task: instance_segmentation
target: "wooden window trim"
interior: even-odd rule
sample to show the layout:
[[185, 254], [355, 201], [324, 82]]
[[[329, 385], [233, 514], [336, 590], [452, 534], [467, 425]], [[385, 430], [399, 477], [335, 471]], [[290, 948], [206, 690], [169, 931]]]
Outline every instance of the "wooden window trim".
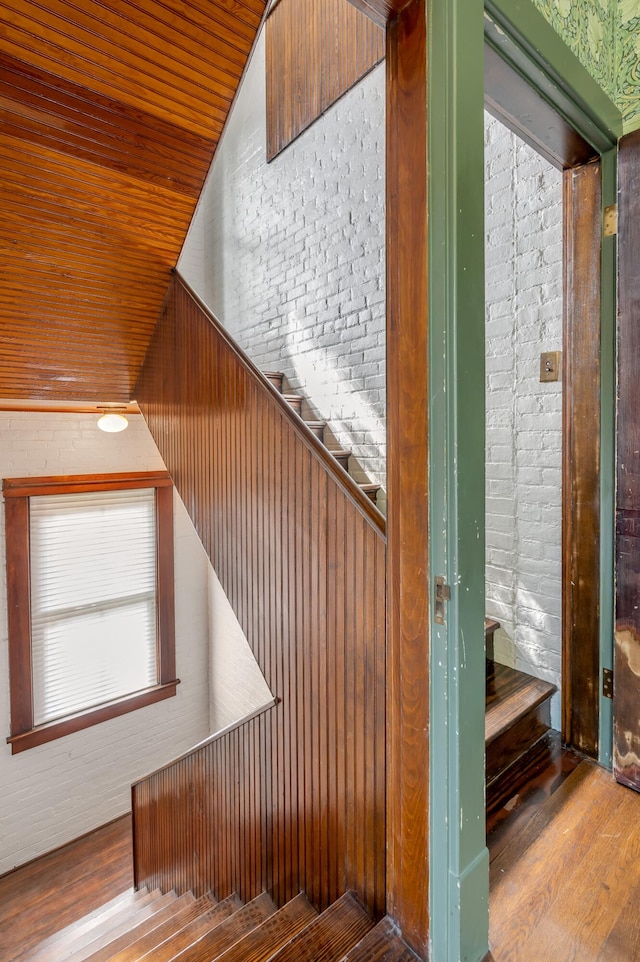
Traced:
[[[14, 754], [173, 696], [180, 681], [175, 676], [175, 640], [173, 490], [171, 479], [166, 472], [4, 479], [5, 516], [10, 690], [11, 734], [7, 739]], [[158, 683], [150, 688], [40, 726], [33, 726], [30, 581], [29, 498], [34, 496], [131, 489], [153, 487], [156, 492], [157, 587], [157, 647]]]

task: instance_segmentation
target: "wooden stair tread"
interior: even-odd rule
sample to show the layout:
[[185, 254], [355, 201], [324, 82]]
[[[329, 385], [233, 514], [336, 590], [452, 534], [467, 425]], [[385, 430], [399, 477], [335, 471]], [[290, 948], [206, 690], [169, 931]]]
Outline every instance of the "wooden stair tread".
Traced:
[[485, 731], [485, 746], [489, 745], [495, 740], [505, 733], [526, 715], [552, 696], [557, 689], [553, 684], [495, 662], [487, 662], [487, 670]]
[[111, 962], [135, 962], [143, 958], [159, 959], [163, 958], [172, 959], [172, 945], [180, 944], [179, 952], [185, 945], [190, 944], [201, 934], [217, 924], [221, 925], [242, 907], [242, 901], [235, 895], [214, 905], [210, 903], [208, 908], [200, 904], [197, 914], [182, 920], [181, 918], [170, 920], [138, 939], [109, 958]]
[[[151, 917], [130, 928], [128, 932], [104, 942], [101, 946], [93, 944], [91, 954], [82, 957], [82, 962], [109, 962], [113, 957], [124, 958], [124, 952], [136, 944], [139, 953], [145, 945], [144, 952], [163, 941], [170, 934], [204, 912], [210, 910], [214, 904], [209, 896], [205, 896], [198, 900], [189, 892], [176, 899], [175, 902]], [[64, 962], [80, 962], [80, 958], [74, 955]]]
[[265, 962], [278, 950], [288, 943], [314, 919], [319, 915], [303, 893], [301, 893], [251, 931], [227, 950], [216, 958], [216, 962]]
[[[150, 897], [147, 888], [136, 891], [131, 888], [122, 893], [73, 922], [42, 940], [37, 948], [53, 943], [57, 939], [63, 938], [65, 933], [85, 925], [89, 926], [94, 921], [107, 918], [125, 906], [142, 902]], [[18, 957], [21, 958], [28, 953], [23, 953]]]
[[[210, 962], [270, 916], [276, 912], [276, 907], [267, 892], [262, 894], [240, 908], [225, 920], [208, 929], [202, 930], [202, 926], [195, 925], [191, 933], [189, 925], [177, 935], [143, 958], [159, 962]], [[198, 933], [196, 937], [192, 937], [197, 929]]]
[[385, 917], [358, 942], [343, 958], [342, 962], [418, 962], [418, 958], [404, 941], [397, 926], [389, 917]]
[[62, 953], [68, 954], [88, 942], [116, 929], [124, 930], [131, 925], [133, 919], [142, 919], [150, 916], [157, 909], [159, 900], [172, 901], [175, 897], [175, 893], [171, 893], [168, 897], [161, 894], [159, 890], [150, 893], [145, 890], [136, 898], [130, 898], [116, 903], [116, 900], [66, 926], [42, 941], [27, 953], [18, 957], [23, 962], [56, 962]]
[[132, 940], [132, 931], [139, 931], [140, 936], [147, 930], [155, 928], [164, 920], [175, 917], [176, 913], [184, 906], [192, 904], [194, 899], [190, 892], [178, 898], [175, 893], [171, 892], [147, 906], [142, 913], [102, 931], [92, 931], [81, 946], [77, 947], [73, 953], [65, 957], [65, 962], [85, 962], [90, 957], [94, 957], [99, 950], [107, 946], [112, 954], [117, 950], [112, 946], [121, 939]]
[[373, 928], [373, 920], [358, 902], [353, 893], [346, 893], [322, 913], [286, 945], [272, 956], [270, 962], [339, 962], [350, 949]]

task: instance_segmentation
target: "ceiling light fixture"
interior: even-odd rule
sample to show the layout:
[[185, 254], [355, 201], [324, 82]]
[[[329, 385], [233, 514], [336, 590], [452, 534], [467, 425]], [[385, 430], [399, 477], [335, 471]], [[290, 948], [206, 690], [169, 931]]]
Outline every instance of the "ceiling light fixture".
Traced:
[[109, 433], [116, 433], [125, 430], [128, 426], [128, 421], [124, 413], [126, 410], [126, 405], [110, 405], [106, 406], [99, 406], [97, 410], [101, 412], [101, 416], [97, 423], [99, 428], [103, 431]]

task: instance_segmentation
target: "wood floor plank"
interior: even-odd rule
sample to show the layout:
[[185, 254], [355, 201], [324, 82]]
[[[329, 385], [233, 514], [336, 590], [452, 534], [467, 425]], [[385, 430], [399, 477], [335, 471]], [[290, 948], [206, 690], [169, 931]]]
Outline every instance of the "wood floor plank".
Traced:
[[610, 772], [584, 761], [492, 863], [490, 907], [490, 959], [494, 962], [519, 962], [526, 959], [541, 962], [627, 962], [640, 958], [640, 926], [637, 907], [640, 894], [640, 795], [616, 784]]
[[131, 888], [133, 884], [131, 817], [128, 815], [15, 870], [0, 878], [0, 959], [14, 959], [71, 923], [78, 920]]

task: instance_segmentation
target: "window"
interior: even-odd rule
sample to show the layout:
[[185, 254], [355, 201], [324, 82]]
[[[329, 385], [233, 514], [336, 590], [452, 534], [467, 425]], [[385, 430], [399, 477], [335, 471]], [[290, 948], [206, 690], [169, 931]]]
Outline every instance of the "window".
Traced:
[[173, 574], [173, 498], [171, 481], [166, 473], [50, 478], [4, 479], [11, 709], [11, 735], [7, 740], [15, 753], [174, 695], [178, 681], [175, 677]]

